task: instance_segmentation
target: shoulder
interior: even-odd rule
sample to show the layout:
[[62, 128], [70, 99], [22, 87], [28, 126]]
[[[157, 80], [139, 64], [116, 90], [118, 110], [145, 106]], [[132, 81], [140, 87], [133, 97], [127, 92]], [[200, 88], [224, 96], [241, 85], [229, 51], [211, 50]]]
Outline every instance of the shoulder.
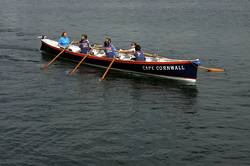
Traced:
[[110, 46], [114, 49], [115, 49], [115, 46], [111, 44]]
[[63, 42], [64, 40], [61, 36], [58, 40], [59, 43]]

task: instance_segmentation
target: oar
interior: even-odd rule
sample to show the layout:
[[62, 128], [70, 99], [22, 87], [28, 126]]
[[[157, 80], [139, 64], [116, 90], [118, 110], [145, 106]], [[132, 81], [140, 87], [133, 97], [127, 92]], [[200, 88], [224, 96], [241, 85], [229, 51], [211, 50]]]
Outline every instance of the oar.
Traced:
[[151, 57], [161, 57], [155, 54], [145, 53], [144, 51], [144, 55]]
[[206, 70], [208, 72], [223, 72], [226, 71], [222, 68], [209, 68], [202, 66], [198, 66], [198, 68]]
[[69, 45], [62, 50], [57, 56], [52, 59], [49, 63], [44, 65], [43, 68], [48, 68], [48, 66], [52, 64], [65, 50], [74, 42], [72, 41]]
[[100, 81], [104, 80], [105, 78], [105, 77], [110, 69], [112, 65], [115, 61], [116, 58], [114, 57], [110, 64], [103, 75], [99, 80]]
[[88, 56], [88, 55], [89, 54], [85, 55], [75, 68], [70, 72], [70, 75], [72, 75], [82, 63]]

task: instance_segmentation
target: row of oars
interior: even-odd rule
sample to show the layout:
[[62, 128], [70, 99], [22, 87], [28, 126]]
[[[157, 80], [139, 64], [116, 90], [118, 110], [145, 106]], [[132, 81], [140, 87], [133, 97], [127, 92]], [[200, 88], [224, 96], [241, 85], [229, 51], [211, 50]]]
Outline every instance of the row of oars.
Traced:
[[[44, 69], [48, 68], [50, 64], [51, 65], [58, 57], [59, 59], [59, 57], [64, 51], [68, 49], [68, 47], [74, 42], [72, 42], [66, 47], [56, 56], [48, 63], [43, 66]], [[71, 75], [75, 73], [75, 72], [83, 62], [89, 55], [87, 53], [82, 59], [76, 66], [73, 70], [68, 73]], [[115, 60], [115, 58], [113, 58], [113, 59], [104, 73], [101, 78], [99, 78], [100, 81], [104, 80], [106, 76], [108, 73], [108, 72], [111, 68], [111, 67], [113, 64]]]

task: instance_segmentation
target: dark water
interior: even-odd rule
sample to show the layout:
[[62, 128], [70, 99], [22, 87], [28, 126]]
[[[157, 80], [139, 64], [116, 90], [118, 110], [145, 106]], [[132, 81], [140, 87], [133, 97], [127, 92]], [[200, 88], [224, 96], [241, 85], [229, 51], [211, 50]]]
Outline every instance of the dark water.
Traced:
[[[0, 9], [0, 120], [0, 165], [91, 165], [192, 165], [250, 165], [250, 85], [250, 0], [244, 0], [140, 0], [134, 1], [124, 0], [1, 0]], [[139, 41], [146, 51], [155, 52], [167, 57], [189, 59], [200, 58], [206, 67], [221, 67], [227, 70], [223, 73], [209, 73], [199, 70], [197, 86], [189, 86], [170, 81], [158, 80], [112, 72], [105, 81], [99, 83], [98, 78], [103, 74], [103, 70], [82, 66], [75, 76], [68, 76], [67, 72], [75, 66], [73, 63], [58, 61], [46, 71], [41, 71], [40, 66], [48, 62], [47, 58], [42, 56], [39, 50], [40, 42], [36, 36], [44, 34], [53, 39], [57, 39], [59, 34], [66, 29], [72, 39], [77, 39], [81, 33], [88, 33], [90, 41], [101, 42], [105, 36], [111, 36], [117, 48], [127, 48], [130, 41]]]

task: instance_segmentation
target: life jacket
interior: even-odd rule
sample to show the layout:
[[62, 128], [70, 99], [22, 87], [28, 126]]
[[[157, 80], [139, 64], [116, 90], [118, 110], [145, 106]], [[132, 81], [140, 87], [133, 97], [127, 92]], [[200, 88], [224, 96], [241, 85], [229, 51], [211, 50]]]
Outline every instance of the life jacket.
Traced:
[[143, 52], [141, 51], [135, 51], [134, 55], [136, 59], [134, 60], [139, 61], [145, 61], [145, 57]]
[[81, 49], [81, 53], [86, 54], [90, 51], [91, 48], [90, 47], [89, 41], [87, 40], [81, 40], [80, 42], [80, 46], [79, 46]]
[[58, 44], [63, 47], [65, 47], [69, 45], [70, 41], [68, 37], [60, 37], [59, 41], [58, 39]]
[[113, 58], [117, 56], [116, 49], [111, 43], [108, 47], [104, 47], [104, 51], [107, 57], [109, 58]]

